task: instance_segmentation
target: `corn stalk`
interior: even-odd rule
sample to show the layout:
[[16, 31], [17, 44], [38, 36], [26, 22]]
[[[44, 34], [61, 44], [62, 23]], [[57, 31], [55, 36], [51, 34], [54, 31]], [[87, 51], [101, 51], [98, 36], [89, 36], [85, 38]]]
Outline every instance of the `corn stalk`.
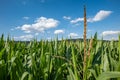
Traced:
[[86, 14], [86, 7], [84, 5], [84, 37], [83, 35], [84, 39], [84, 55], [83, 68], [83, 80], [86, 80], [86, 75], [85, 77], [86, 69], [86, 61], [87, 55], [86, 51], [87, 53], [86, 48], [86, 29], [87, 25]]

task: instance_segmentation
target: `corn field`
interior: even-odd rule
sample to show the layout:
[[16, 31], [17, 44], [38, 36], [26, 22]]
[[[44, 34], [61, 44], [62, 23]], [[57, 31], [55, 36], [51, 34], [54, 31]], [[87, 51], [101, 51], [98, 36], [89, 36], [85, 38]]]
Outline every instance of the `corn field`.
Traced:
[[[87, 56], [85, 72], [83, 74], [83, 66], [84, 48], [83, 41], [78, 40], [74, 42], [63, 39], [64, 40], [58, 41], [57, 39], [49, 41], [40, 40], [42, 41], [33, 40], [29, 42], [17, 42], [13, 40], [11, 40], [8, 36], [7, 40], [5, 40], [3, 34], [0, 38], [0, 80], [120, 80], [120, 35], [119, 37], [119, 41], [115, 41], [113, 40], [111, 41], [97, 40], [97, 34], [95, 34], [94, 38], [90, 40], [87, 40]], [[85, 76], [83, 79], [83, 75]]]

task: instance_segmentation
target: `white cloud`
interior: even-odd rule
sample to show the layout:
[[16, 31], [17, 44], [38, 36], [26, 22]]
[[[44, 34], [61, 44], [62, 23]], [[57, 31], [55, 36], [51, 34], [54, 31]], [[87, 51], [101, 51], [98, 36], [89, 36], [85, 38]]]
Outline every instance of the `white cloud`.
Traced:
[[[101, 10], [92, 18], [88, 18], [87, 21], [88, 22], [95, 22], [100, 21], [104, 19], [109, 16], [112, 12], [113, 11], [109, 11]], [[84, 18], [79, 18], [81, 17], [77, 18], [73, 20], [70, 21], [70, 23], [75, 24], [79, 22], [84, 21]]]
[[112, 31], [104, 31], [102, 32], [102, 36], [107, 36], [116, 35], [120, 34], [120, 31], [114, 31], [110, 30]]
[[33, 35], [29, 34], [30, 35], [25, 35], [17, 37], [14, 37], [15, 40], [21, 40], [26, 41], [27, 40], [28, 41], [32, 39], [33, 39]]
[[88, 18], [88, 20], [86, 21], [91, 22], [95, 22], [100, 21], [104, 19], [109, 16], [112, 12], [113, 11], [109, 11], [101, 10], [92, 18]]
[[72, 37], [78, 37], [78, 34], [74, 33], [71, 33], [67, 36]]
[[26, 33], [30, 33], [33, 29], [33, 27], [32, 26], [28, 24], [24, 24], [24, 25], [17, 29], [20, 29], [24, 31]]
[[103, 39], [106, 40], [118, 40], [118, 36], [120, 33], [120, 31], [116, 31], [111, 30], [107, 31], [103, 31], [101, 34], [102, 37], [103, 35]]
[[66, 31], [62, 30], [56, 30], [55, 29], [54, 34], [62, 34]]
[[69, 22], [74, 24], [79, 22], [84, 21], [84, 18], [78, 18], [76, 19], [72, 20]]
[[63, 19], [70, 20], [72, 18], [68, 16], [63, 16]]
[[35, 21], [33, 24], [25, 24], [19, 27], [15, 27], [22, 30], [26, 33], [37, 32], [44, 32], [44, 30], [56, 27], [57, 26], [58, 26], [59, 21], [52, 18], [41, 17], [36, 20]]
[[27, 17], [23, 17], [23, 19], [28, 20], [30, 18], [26, 16]]

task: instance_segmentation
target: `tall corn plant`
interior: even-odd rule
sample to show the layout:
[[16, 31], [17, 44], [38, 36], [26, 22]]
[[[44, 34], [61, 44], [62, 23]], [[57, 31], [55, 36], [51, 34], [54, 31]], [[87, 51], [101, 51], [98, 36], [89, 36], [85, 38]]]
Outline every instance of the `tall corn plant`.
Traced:
[[108, 41], [98, 40], [97, 37], [97, 32], [94, 37], [94, 38], [89, 41], [85, 41], [87, 42], [88, 46], [86, 46], [86, 57], [87, 55], [86, 62], [86, 72], [84, 73], [85, 77], [83, 79], [83, 64], [84, 42], [80, 41], [79, 40], [75, 42], [66, 40], [58, 41], [59, 40], [48, 41], [40, 40], [42, 41], [33, 40], [29, 42], [24, 42], [18, 41], [18, 42], [9, 39], [5, 40], [3, 34], [0, 38], [0, 79], [3, 80], [16, 80], [14, 79], [21, 80], [88, 80], [108, 80], [112, 78], [112, 80], [119, 80], [120, 74], [120, 35], [119, 37], [119, 41]]
[[[93, 74], [95, 79], [98, 80], [102, 80], [100, 79], [104, 80], [112, 78], [117, 78], [119, 80], [120, 75], [119, 68], [119, 61], [118, 63], [119, 58], [117, 50], [118, 42], [113, 41], [109, 42], [111, 41], [102, 42], [104, 41], [101, 42], [102, 41], [97, 41], [97, 45], [99, 44], [100, 43], [101, 45], [101, 46], [99, 45], [97, 49], [97, 46], [94, 48], [96, 51], [93, 52], [95, 52], [93, 58], [92, 63], [94, 60], [94, 64], [92, 64], [90, 69], [89, 69], [92, 74]], [[92, 57], [92, 54], [91, 55]], [[94, 59], [95, 58], [97, 59]]]
[[83, 68], [83, 80], [86, 80], [86, 60], [87, 56], [86, 49], [86, 29], [87, 25], [86, 22], [87, 24], [86, 13], [86, 7], [84, 5], [84, 36], [83, 34], [84, 40], [84, 55]]

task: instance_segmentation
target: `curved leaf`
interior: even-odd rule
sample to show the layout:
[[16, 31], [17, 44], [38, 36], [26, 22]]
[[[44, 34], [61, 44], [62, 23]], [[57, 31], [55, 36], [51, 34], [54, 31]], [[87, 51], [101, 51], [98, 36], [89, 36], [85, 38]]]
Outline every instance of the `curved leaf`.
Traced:
[[112, 78], [120, 78], [120, 72], [104, 72], [98, 76], [97, 80], [106, 80]]

